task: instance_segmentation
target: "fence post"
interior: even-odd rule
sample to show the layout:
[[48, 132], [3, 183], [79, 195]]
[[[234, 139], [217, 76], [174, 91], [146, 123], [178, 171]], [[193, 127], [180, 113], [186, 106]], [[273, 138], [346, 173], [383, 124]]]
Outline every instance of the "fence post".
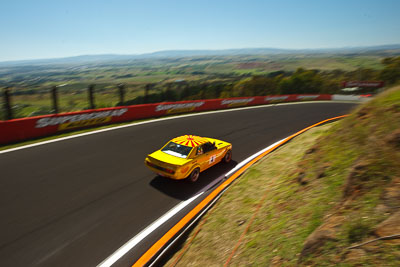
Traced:
[[119, 84], [117, 85], [119, 90], [120, 104], [120, 105], [124, 105], [125, 87], [125, 85], [121, 83], [122, 84]]
[[13, 117], [11, 105], [11, 101], [10, 88], [8, 87], [7, 86], [4, 90], [4, 106], [6, 117], [7, 120], [11, 120]]
[[153, 83], [149, 83], [151, 84], [146, 84], [145, 88], [144, 103], [148, 103], [149, 101], [148, 97], [150, 89], [152, 89], [154, 85]]
[[58, 104], [58, 97], [57, 86], [53, 86], [51, 91], [53, 107], [53, 112], [54, 114], [58, 114], [59, 113]]
[[90, 84], [88, 87], [88, 91], [89, 105], [90, 109], [95, 109], [94, 96], [94, 89], [95, 85], [94, 84]]

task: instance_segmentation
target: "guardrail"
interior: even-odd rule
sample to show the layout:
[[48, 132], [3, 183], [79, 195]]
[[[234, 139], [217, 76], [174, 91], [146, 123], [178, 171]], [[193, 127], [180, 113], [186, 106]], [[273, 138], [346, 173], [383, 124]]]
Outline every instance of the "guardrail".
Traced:
[[183, 113], [224, 109], [238, 107], [287, 102], [322, 100], [332, 100], [336, 97], [326, 94], [316, 94], [298, 95], [276, 95], [266, 96], [244, 97], [220, 99], [200, 100], [158, 103], [127, 106], [122, 106], [111, 108], [94, 109], [76, 112], [56, 114], [0, 121], [0, 144], [6, 144], [36, 138], [48, 136], [67, 131], [109, 124], [163, 116], [167, 115]]

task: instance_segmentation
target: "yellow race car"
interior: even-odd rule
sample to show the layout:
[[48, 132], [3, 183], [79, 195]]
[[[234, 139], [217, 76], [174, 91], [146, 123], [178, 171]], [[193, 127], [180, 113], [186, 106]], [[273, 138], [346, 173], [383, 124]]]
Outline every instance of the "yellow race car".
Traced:
[[160, 149], [148, 155], [145, 160], [145, 165], [152, 171], [161, 176], [178, 180], [187, 178], [189, 181], [193, 182], [197, 181], [201, 172], [222, 161], [228, 163], [232, 157], [232, 144], [217, 139], [202, 137], [191, 135], [184, 135], [173, 139], [170, 141]]

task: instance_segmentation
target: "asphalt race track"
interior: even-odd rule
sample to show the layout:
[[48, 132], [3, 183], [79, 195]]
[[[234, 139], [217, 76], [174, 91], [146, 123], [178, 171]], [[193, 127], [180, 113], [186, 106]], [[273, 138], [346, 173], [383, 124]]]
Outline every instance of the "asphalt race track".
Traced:
[[[154, 221], [182, 201], [188, 199], [205, 186], [224, 174], [236, 164], [265, 147], [308, 126], [328, 118], [346, 114], [357, 104], [351, 103], [316, 102], [285, 105], [276, 105], [195, 116], [149, 123], [90, 135], [0, 154], [0, 266], [96, 266], [129, 240]], [[220, 164], [201, 174], [200, 179], [196, 184], [190, 184], [184, 181], [172, 181], [157, 177], [144, 166], [144, 159], [146, 155], [158, 149], [171, 138], [184, 134], [192, 134], [225, 140], [233, 144], [233, 162], [228, 165]], [[151, 235], [120, 260], [115, 266], [129, 266], [158, 238], [172, 225], [173, 221]]]

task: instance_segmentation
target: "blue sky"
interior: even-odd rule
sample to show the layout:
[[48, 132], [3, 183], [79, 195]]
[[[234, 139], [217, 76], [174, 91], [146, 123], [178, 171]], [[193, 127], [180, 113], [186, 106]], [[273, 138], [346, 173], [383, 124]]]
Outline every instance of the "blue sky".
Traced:
[[330, 48], [354, 46], [367, 46], [385, 44], [400, 44], [400, 1], [394, 0], [263, 0], [200, 0], [194, 1], [166, 0], [28, 0], [0, 0], [0, 61], [60, 57], [94, 54], [138, 54], [163, 50], [188, 49], [220, 49], [262, 47], [283, 48]]

